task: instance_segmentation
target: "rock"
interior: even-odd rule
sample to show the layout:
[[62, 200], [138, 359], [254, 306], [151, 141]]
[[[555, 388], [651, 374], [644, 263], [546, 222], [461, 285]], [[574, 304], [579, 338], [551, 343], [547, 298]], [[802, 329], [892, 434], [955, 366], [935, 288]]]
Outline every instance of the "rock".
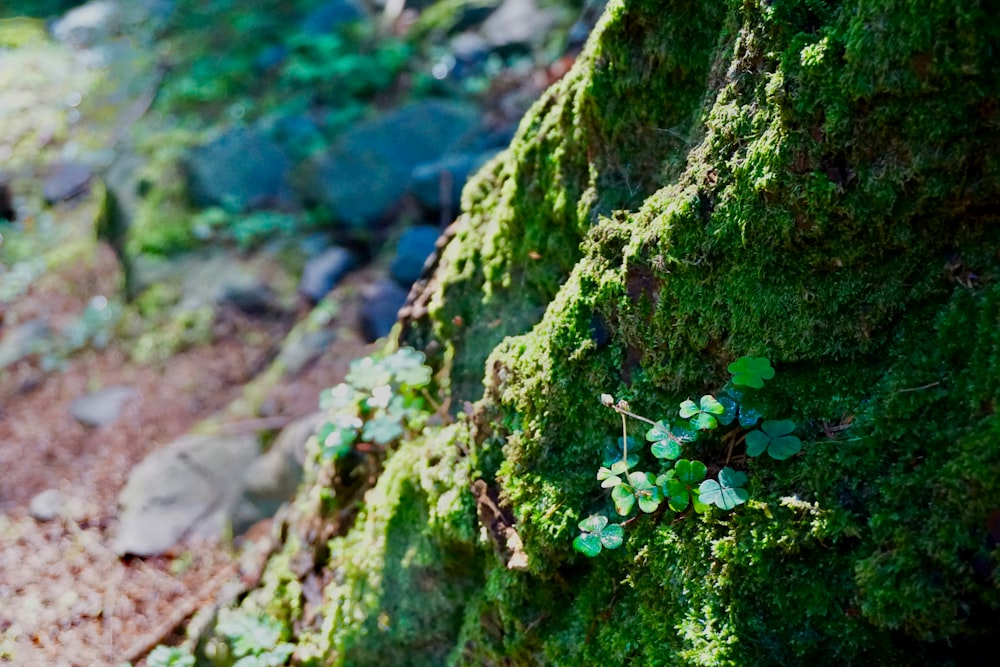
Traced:
[[46, 202], [51, 204], [67, 200], [85, 193], [88, 189], [93, 174], [89, 167], [75, 163], [56, 165], [50, 172], [43, 185], [43, 191]]
[[34, 496], [30, 502], [29, 507], [29, 512], [30, 516], [38, 521], [44, 522], [52, 520], [62, 514], [66, 504], [66, 500], [62, 492], [56, 489], [49, 489]]
[[354, 254], [345, 248], [333, 247], [306, 261], [298, 287], [299, 293], [313, 304], [321, 299], [351, 270], [357, 265], [357, 260]]
[[274, 121], [269, 133], [287, 154], [297, 159], [304, 158], [315, 151], [317, 147], [322, 146], [326, 141], [320, 128], [310, 117], [303, 115], [294, 115], [290, 116], [282, 116]]
[[230, 131], [214, 141], [194, 149], [182, 162], [193, 202], [200, 207], [219, 206], [234, 213], [270, 208], [282, 208], [292, 206], [293, 197], [285, 181], [291, 164], [279, 146], [254, 130], [242, 128]]
[[395, 280], [407, 288], [420, 277], [425, 262], [435, 249], [435, 244], [441, 232], [435, 227], [427, 225], [420, 225], [405, 229], [397, 245], [396, 254], [390, 266], [390, 273]]
[[69, 410], [74, 419], [83, 424], [95, 427], [100, 427], [111, 423], [117, 419], [126, 403], [137, 396], [137, 392], [133, 388], [122, 386], [110, 386], [76, 399], [70, 405]]
[[307, 14], [300, 25], [300, 30], [309, 35], [319, 35], [329, 33], [342, 24], [365, 19], [367, 15], [363, 8], [353, 0], [332, 0], [321, 5]]
[[461, 191], [471, 175], [496, 154], [495, 150], [472, 154], [453, 154], [432, 162], [418, 165], [411, 174], [411, 191], [423, 205], [432, 210], [441, 210], [447, 208], [452, 212], [457, 212], [461, 205]]
[[55, 21], [52, 26], [52, 34], [58, 40], [78, 49], [89, 48], [100, 42], [107, 41], [121, 29], [122, 11], [118, 3], [111, 0], [95, 0], [70, 10], [61, 18]]
[[338, 221], [353, 229], [365, 228], [385, 218], [398, 203], [410, 185], [413, 169], [419, 165], [431, 162], [450, 152], [457, 152], [471, 140], [479, 123], [479, 112], [472, 106], [442, 101], [430, 100], [408, 105], [374, 120], [362, 123], [347, 131], [328, 151], [305, 166], [300, 185], [303, 197], [311, 197], [328, 206]]
[[362, 329], [364, 334], [369, 341], [374, 341], [389, 334], [398, 319], [398, 312], [405, 302], [409, 291], [387, 277], [374, 282], [365, 291], [361, 311]]
[[0, 341], [0, 370], [38, 351], [53, 334], [53, 333], [46, 319], [38, 318], [23, 323], [7, 330]]
[[273, 516], [281, 505], [293, 497], [302, 478], [306, 444], [309, 439], [326, 419], [325, 412], [316, 412], [288, 424], [281, 432], [269, 450], [255, 461], [245, 472], [242, 478], [242, 497], [235, 507], [231, 522], [234, 535], [239, 535], [259, 520]]
[[255, 436], [218, 437], [201, 435], [186, 435], [151, 454], [132, 470], [127, 483], [119, 495], [119, 526], [113, 545], [115, 552], [121, 555], [151, 556], [162, 553], [184, 538], [216, 540], [223, 536], [240, 494], [244, 472], [259, 455], [259, 446]]
[[487, 42], [496, 49], [504, 49], [525, 46], [530, 47], [539, 46], [547, 35], [551, 34], [556, 22], [556, 16], [552, 11], [539, 9], [536, 0], [504, 0], [498, 9], [485, 20], [480, 31]]
[[323, 354], [335, 338], [335, 333], [327, 329], [306, 333], [287, 342], [276, 359], [284, 368], [286, 376], [296, 375]]

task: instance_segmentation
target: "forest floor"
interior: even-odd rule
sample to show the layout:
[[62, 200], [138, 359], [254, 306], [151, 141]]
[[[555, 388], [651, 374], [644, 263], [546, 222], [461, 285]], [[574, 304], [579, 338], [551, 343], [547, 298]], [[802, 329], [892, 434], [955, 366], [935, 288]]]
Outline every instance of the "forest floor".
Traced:
[[[9, 368], [0, 385], [0, 480], [0, 638], [0, 661], [24, 665], [115, 665], [133, 661], [167, 638], [197, 608], [212, 600], [225, 584], [254, 574], [233, 545], [185, 542], [159, 557], [122, 559], [110, 547], [117, 521], [116, 498], [132, 467], [158, 446], [170, 442], [237, 399], [249, 379], [270, 360], [274, 340], [280, 340], [292, 323], [291, 317], [263, 321], [232, 312], [217, 320], [212, 342], [180, 352], [160, 367], [133, 363], [119, 346], [87, 350], [71, 358], [61, 371], [45, 373], [36, 360], [24, 360]], [[281, 406], [282, 415], [292, 418], [315, 411], [318, 392], [345, 374], [347, 361], [364, 354], [365, 346], [358, 338], [335, 342], [319, 360], [269, 393]], [[81, 425], [70, 415], [70, 403], [90, 388], [124, 384], [137, 391], [137, 399], [127, 403], [117, 421], [97, 428]], [[40, 284], [21, 302], [54, 319], [80, 309], [62, 291]], [[29, 516], [29, 504], [36, 493], [55, 488], [68, 499], [58, 518], [44, 523]], [[111, 272], [105, 264], [116, 261], [109, 249], [102, 263], [71, 276], [78, 284], [98, 288]], [[242, 542], [242, 553], [253, 554], [254, 540], [267, 535], [267, 525], [258, 525]], [[356, 316], [348, 307], [339, 316], [346, 321]]]

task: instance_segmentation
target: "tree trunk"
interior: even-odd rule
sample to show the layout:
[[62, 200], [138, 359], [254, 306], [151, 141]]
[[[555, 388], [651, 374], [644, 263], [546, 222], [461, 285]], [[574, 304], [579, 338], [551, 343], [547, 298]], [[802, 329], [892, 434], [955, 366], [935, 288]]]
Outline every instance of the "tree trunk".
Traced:
[[[1000, 22], [994, 3], [788, 0], [613, 0], [575, 67], [532, 108], [512, 145], [465, 189], [463, 210], [432, 274], [416, 288], [403, 326], [402, 341], [428, 352], [442, 391], [466, 416], [403, 444], [378, 476], [359, 477], [317, 460], [284, 526], [284, 543], [244, 608], [265, 610], [288, 625], [298, 643], [297, 659], [349, 665], [900, 664], [960, 663], [986, 643], [1000, 620], [996, 567], [1000, 537], [1000, 237], [996, 204], [1000, 199], [1000, 69], [995, 58]], [[601, 404], [602, 392], [629, 401], [630, 411], [656, 419], [675, 417], [681, 401], [720, 391], [730, 363], [744, 355], [768, 358], [778, 372], [761, 394], [769, 418], [794, 420], [803, 451], [787, 460], [745, 457], [739, 441], [686, 445], [684, 456], [705, 461], [711, 478], [725, 465], [749, 475], [749, 501], [728, 512], [659, 511], [626, 521], [624, 546], [589, 559], [573, 549], [580, 519], [599, 512], [619, 522], [595, 476], [605, 448], [622, 434], [621, 417]], [[646, 427], [632, 420], [628, 427], [640, 442]]]

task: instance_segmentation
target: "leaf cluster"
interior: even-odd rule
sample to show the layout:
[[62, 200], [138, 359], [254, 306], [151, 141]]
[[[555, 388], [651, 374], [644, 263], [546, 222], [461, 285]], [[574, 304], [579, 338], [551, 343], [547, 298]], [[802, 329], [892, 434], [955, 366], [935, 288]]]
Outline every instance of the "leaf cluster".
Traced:
[[406, 435], [420, 432], [430, 412], [424, 390], [431, 382], [432, 370], [424, 364], [425, 356], [412, 348], [402, 348], [391, 354], [380, 358], [368, 357], [353, 361], [344, 382], [320, 393], [320, 407], [327, 411], [327, 420], [320, 428], [318, 435], [321, 454], [326, 461], [340, 458], [362, 443], [383, 452]]
[[[751, 458], [766, 453], [776, 460], [784, 460], [798, 453], [803, 445], [793, 434], [796, 424], [789, 420], [766, 420], [757, 428], [766, 413], [757, 393], [766, 380], [773, 379], [775, 372], [768, 359], [746, 356], [733, 362], [728, 369], [733, 376], [717, 395], [705, 394], [697, 402], [688, 398], [679, 404], [678, 419], [662, 419], [655, 421], [631, 412], [626, 401], [615, 402], [609, 394], [601, 395], [601, 403], [622, 414], [623, 434], [616, 444], [607, 446], [597, 476], [602, 488], [609, 489], [614, 510], [619, 516], [630, 517], [637, 510], [648, 515], [659, 511], [664, 504], [673, 512], [684, 512], [691, 508], [697, 514], [704, 514], [714, 507], [728, 512], [749, 499], [747, 474], [724, 465], [715, 478], [707, 478], [709, 468], [701, 461], [681, 458], [687, 445], [711, 437], [737, 441], [741, 432], [745, 433], [746, 455]], [[579, 522], [581, 533], [574, 541], [574, 549], [592, 558], [604, 549], [615, 549], [623, 542], [623, 530], [621, 524], [609, 524], [609, 518], [598, 513]], [[628, 438], [626, 416], [649, 424], [646, 434], [652, 456], [659, 461], [660, 469], [658, 473], [635, 469], [641, 462], [642, 444]], [[720, 436], [717, 432], [720, 427], [731, 427]]]

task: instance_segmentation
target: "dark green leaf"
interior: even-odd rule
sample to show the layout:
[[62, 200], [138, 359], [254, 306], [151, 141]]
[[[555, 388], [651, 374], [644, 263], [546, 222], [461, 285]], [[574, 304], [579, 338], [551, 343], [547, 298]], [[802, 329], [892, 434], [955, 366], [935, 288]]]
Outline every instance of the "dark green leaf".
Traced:
[[599, 533], [607, 526], [609, 522], [608, 518], [602, 515], [592, 515], [578, 522], [578, 527], [582, 532]]
[[765, 380], [774, 378], [775, 372], [767, 358], [757, 358], [750, 356], [744, 356], [735, 361], [728, 366], [728, 371], [734, 375], [732, 381], [734, 385], [756, 388], [762, 388]]
[[616, 511], [623, 516], [628, 515], [634, 507], [636, 499], [632, 489], [630, 486], [623, 484], [615, 487], [612, 491], [612, 499], [614, 503]]
[[[624, 455], [622, 438], [618, 438], [617, 443], [608, 445], [605, 449], [602, 460], [604, 466], [612, 466], [617, 462], [622, 461]], [[629, 436], [628, 443], [628, 467], [632, 467], [638, 464], [642, 443]]]
[[801, 451], [802, 447], [801, 440], [795, 436], [781, 436], [772, 440], [768, 450], [768, 455], [777, 460], [785, 460]]
[[717, 421], [724, 426], [728, 426], [736, 417], [738, 410], [738, 403], [731, 397], [727, 395], [723, 395], [718, 398], [719, 402], [725, 410], [717, 416]]
[[619, 547], [623, 543], [624, 531], [621, 525], [617, 524], [611, 524], [601, 531], [600, 537], [601, 543], [606, 549], [614, 549]]
[[763, 453], [767, 448], [771, 441], [770, 437], [766, 434], [759, 430], [755, 430], [748, 433], [745, 440], [746, 446], [746, 452], [749, 457], [756, 457]]
[[703, 481], [699, 487], [699, 502], [707, 504], [713, 504], [722, 509], [728, 511], [745, 502], [750, 496], [741, 486], [746, 483], [746, 475], [727, 467], [720, 471], [718, 481], [710, 479]]
[[599, 535], [592, 533], [583, 533], [575, 538], [573, 542], [573, 546], [575, 550], [591, 558], [596, 556], [602, 551], [602, 541]]

